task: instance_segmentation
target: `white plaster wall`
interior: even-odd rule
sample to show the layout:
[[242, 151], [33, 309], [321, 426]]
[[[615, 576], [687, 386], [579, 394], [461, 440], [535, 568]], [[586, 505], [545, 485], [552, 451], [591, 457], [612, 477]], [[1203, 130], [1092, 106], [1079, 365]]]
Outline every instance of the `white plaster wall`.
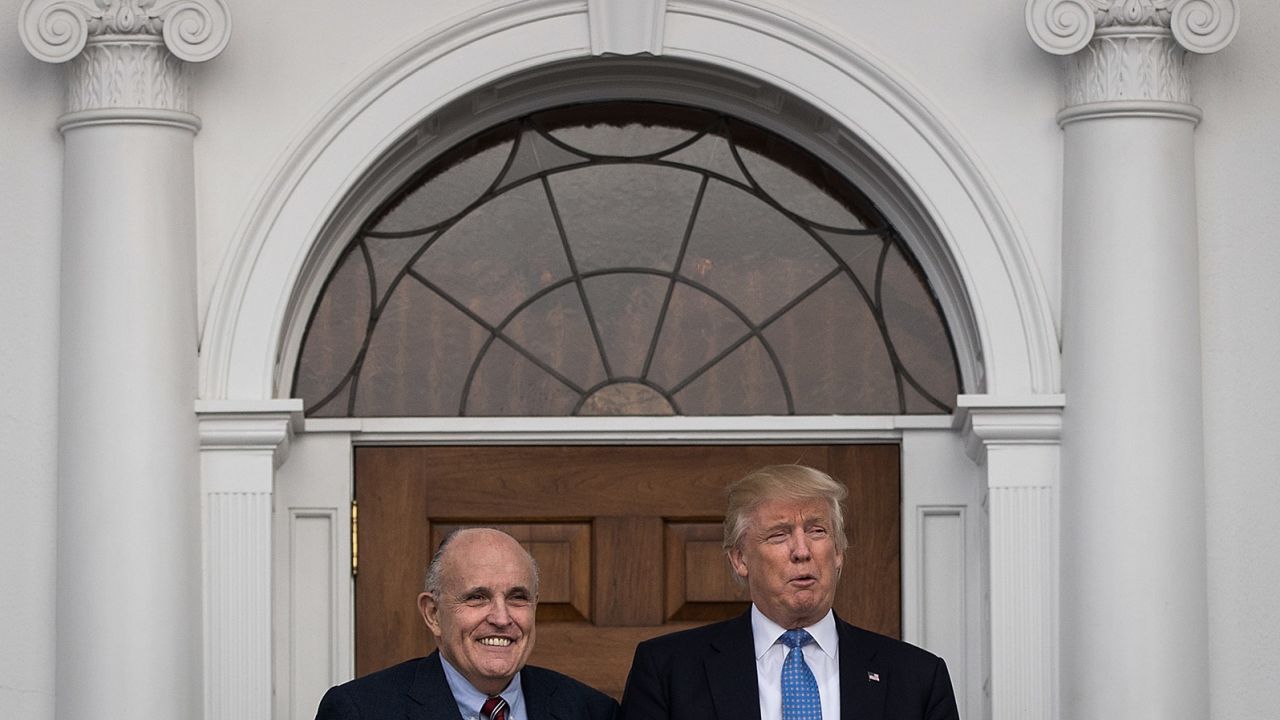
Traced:
[[362, 0], [359, 4], [337, 0], [272, 0], [268, 2], [230, 0], [233, 30], [229, 45], [220, 57], [195, 69], [195, 112], [203, 119], [203, 128], [195, 141], [196, 165], [200, 318], [203, 325], [216, 276], [256, 199], [290, 149], [349, 86], [404, 43], [476, 4], [473, 0]]
[[924, 97], [950, 124], [1012, 208], [1012, 218], [1024, 234], [1041, 272], [1056, 322], [1060, 325], [1061, 134], [1054, 117], [1062, 104], [1062, 61], [1041, 51], [1030, 38], [1024, 22], [1025, 0], [986, 0], [960, 3], [953, 0], [776, 0], [777, 5], [820, 20], [882, 60]]
[[1193, 92], [1205, 115], [1197, 131], [1197, 166], [1200, 217], [1206, 471], [1212, 717], [1216, 720], [1273, 720], [1280, 703], [1280, 615], [1277, 602], [1280, 591], [1280, 439], [1280, 249], [1280, 85], [1275, 72], [1280, 66], [1280, 6], [1265, 0], [1242, 0], [1242, 22], [1236, 40], [1220, 54], [1194, 60]]
[[15, 29], [20, 0], [0, 0], [0, 191], [0, 719], [53, 720], [54, 640], [56, 438], [61, 141], [53, 125], [62, 107], [61, 70], [37, 61], [24, 50]]

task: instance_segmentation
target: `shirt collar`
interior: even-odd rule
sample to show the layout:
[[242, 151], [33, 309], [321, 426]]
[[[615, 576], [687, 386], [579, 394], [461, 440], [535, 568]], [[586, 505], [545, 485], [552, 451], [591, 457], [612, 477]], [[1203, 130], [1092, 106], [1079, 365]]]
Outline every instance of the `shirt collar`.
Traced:
[[[753, 604], [751, 610], [751, 618], [755, 655], [757, 661], [772, 647], [776, 644], [786, 629], [767, 617]], [[829, 610], [817, 623], [804, 628], [813, 638], [819, 649], [833, 659], [837, 656], [838, 638], [833, 611]]]
[[[475, 688], [441, 653], [440, 658], [450, 690], [464, 718], [477, 716], [488, 696]], [[521, 673], [517, 672], [508, 685], [500, 694], [509, 706], [508, 718], [522, 713]]]

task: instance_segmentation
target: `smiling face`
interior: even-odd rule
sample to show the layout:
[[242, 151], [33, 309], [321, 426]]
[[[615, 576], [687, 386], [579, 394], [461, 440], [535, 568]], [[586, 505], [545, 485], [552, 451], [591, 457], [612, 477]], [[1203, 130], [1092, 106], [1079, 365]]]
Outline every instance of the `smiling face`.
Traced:
[[446, 547], [442, 563], [439, 598], [426, 591], [418, 596], [419, 609], [443, 656], [478, 690], [489, 695], [498, 695], [526, 663], [534, 644], [534, 622], [536, 603], [534, 571], [528, 556], [513, 538], [496, 530], [475, 529], [461, 531]]
[[751, 600], [765, 616], [787, 629], [809, 626], [820, 620], [832, 606], [844, 556], [835, 539], [829, 503], [822, 499], [784, 499], [765, 500], [751, 512], [746, 528], [737, 545], [729, 550], [728, 555], [735, 572], [747, 582]]

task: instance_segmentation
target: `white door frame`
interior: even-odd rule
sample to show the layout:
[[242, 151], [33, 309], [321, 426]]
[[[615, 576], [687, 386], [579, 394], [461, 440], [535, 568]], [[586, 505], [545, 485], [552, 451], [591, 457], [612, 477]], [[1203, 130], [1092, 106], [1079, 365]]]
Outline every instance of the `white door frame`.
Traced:
[[275, 718], [310, 717], [323, 690], [352, 676], [354, 637], [348, 508], [352, 493], [352, 449], [357, 446], [415, 444], [453, 445], [774, 444], [899, 443], [902, 448], [902, 614], [904, 639], [931, 649], [947, 660], [965, 717], [983, 717], [987, 703], [982, 687], [988, 679], [984, 597], [984, 488], [980, 468], [966, 457], [964, 443], [947, 416], [919, 417], [800, 418], [792, 417], [720, 418], [678, 418], [676, 423], [653, 422], [653, 418], [540, 418], [437, 420], [352, 418], [307, 420], [305, 433], [295, 438], [289, 461], [277, 472], [274, 492]]
[[[300, 653], [304, 638], [291, 633], [290, 604], [272, 593], [287, 574], [279, 563], [288, 536], [272, 535], [272, 503], [302, 532], [329, 533], [331, 557], [340, 553], [342, 518], [339, 504], [295, 505], [273, 497], [303, 477], [338, 478], [323, 468], [348, 456], [354, 443], [395, 441], [442, 442], [725, 441], [816, 442], [901, 439], [904, 449], [904, 491], [918, 474], [932, 488], [976, 470], [979, 494], [960, 504], [924, 499], [903, 525], [957, 532], [955, 507], [963, 507], [964, 535], [989, 533], [985, 562], [967, 557], [965, 566], [988, 574], [990, 620], [962, 640], [980, 659], [965, 665], [970, 677], [989, 678], [990, 702], [969, 699], [965, 715], [1049, 719], [1056, 716], [1057, 443], [1060, 409], [1057, 344], [1046, 294], [1008, 209], [941, 115], [885, 64], [851, 42], [768, 4], [725, 0], [641, 0], [620, 12], [614, 3], [535, 0], [498, 3], [425, 34], [393, 53], [300, 137], [256, 203], [215, 286], [201, 351], [201, 478], [204, 503], [205, 658], [206, 718], [270, 718], [295, 712], [272, 702], [273, 638]], [[396, 421], [301, 421], [301, 402], [287, 398], [294, 321], [313, 298], [330, 227], [376, 164], [447, 103], [501, 80], [570, 60], [637, 50], [720, 69], [806, 101], [830, 119], [837, 136], [856, 141], [879, 170], [867, 178], [904, 203], [899, 221], [917, 222], [914, 250], [931, 275], [956, 340], [969, 391], [954, 419], [887, 418], [616, 419], [616, 425], [575, 426], [572, 419]], [[324, 641], [337, 658], [344, 652], [342, 627], [331, 623]], [[904, 620], [929, 614], [918, 594], [905, 595]], [[326, 617], [342, 617], [345, 602], [335, 589]], [[904, 537], [904, 591], [911, 588], [905, 553], [920, 536]], [[916, 576], [924, 586], [955, 581], [930, 575], [927, 569]], [[981, 618], [988, 603], [975, 601], [961, 615]], [[971, 460], [955, 466], [955, 451], [966, 444]], [[277, 695], [294, 680], [275, 675]], [[296, 447], [287, 465], [281, 466], [291, 439]]]

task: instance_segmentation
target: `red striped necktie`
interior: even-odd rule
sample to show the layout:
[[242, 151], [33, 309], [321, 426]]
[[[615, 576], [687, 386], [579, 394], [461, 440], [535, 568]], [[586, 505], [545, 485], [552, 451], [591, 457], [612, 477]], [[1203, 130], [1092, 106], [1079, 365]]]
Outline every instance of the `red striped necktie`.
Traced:
[[508, 705], [505, 700], [500, 697], [489, 697], [483, 705], [481, 709], [481, 720], [506, 720]]

